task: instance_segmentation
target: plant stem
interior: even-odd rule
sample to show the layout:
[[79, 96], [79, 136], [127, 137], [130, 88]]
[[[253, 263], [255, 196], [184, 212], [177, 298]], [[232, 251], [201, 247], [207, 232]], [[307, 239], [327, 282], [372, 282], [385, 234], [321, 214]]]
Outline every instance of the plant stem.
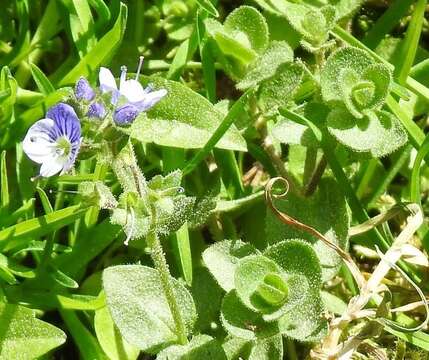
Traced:
[[319, 162], [306, 186], [304, 193], [305, 196], [311, 196], [314, 192], [315, 191], [320, 180], [327, 166], [327, 160], [326, 158], [323, 154], [322, 157]]
[[155, 231], [150, 231], [147, 237], [147, 241], [152, 250], [151, 256], [155, 266], [159, 273], [162, 285], [175, 325], [179, 342], [182, 345], [187, 343], [186, 329], [178, 306], [170, 279], [170, 273], [159, 238]]
[[285, 340], [287, 349], [288, 360], [298, 360], [298, 356], [296, 350], [294, 341], [291, 339], [286, 338]]

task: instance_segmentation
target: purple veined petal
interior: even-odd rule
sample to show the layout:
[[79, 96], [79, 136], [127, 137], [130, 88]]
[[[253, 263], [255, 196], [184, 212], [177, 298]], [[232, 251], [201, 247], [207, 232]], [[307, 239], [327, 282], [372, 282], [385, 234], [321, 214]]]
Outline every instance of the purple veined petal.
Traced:
[[117, 125], [127, 125], [133, 122], [140, 112], [138, 108], [132, 104], [127, 104], [125, 105], [120, 107], [115, 110], [114, 116], [114, 120]]
[[40, 176], [44, 177], [48, 177], [52, 176], [56, 174], [62, 170], [64, 166], [64, 160], [59, 157], [55, 157], [50, 161], [43, 162], [43, 163], [40, 169]]
[[54, 121], [51, 119], [41, 119], [31, 126], [26, 135], [23, 141], [23, 150], [30, 159], [35, 162], [40, 164], [46, 161], [50, 161], [54, 153], [54, 148], [56, 139], [51, 137], [51, 133], [54, 131], [55, 125]]
[[104, 67], [100, 67], [99, 74], [99, 79], [100, 89], [102, 93], [110, 92], [118, 89], [117, 86], [115, 79], [113, 75], [110, 70]]
[[126, 97], [129, 102], [134, 103], [141, 101], [144, 99], [146, 93], [145, 92], [142, 85], [136, 80], [132, 79], [130, 79], [122, 82], [120, 88], [120, 94]]
[[82, 77], [80, 77], [80, 79], [76, 82], [75, 89], [75, 95], [78, 100], [82, 100], [89, 101], [93, 100], [95, 96], [95, 92], [90, 85], [86, 78]]
[[139, 110], [140, 111], [146, 111], [150, 109], [164, 97], [167, 95], [167, 90], [163, 89], [160, 90], [151, 92], [145, 95], [144, 99], [134, 104]]
[[90, 105], [86, 115], [90, 118], [95, 118], [102, 119], [104, 118], [106, 114], [106, 110], [103, 104], [99, 102], [95, 102], [91, 104]]
[[59, 103], [49, 109], [46, 115], [47, 118], [54, 120], [56, 127], [55, 125], [56, 138], [61, 136], [65, 136], [72, 142], [77, 141], [81, 136], [81, 128], [79, 120], [74, 110], [71, 106], [64, 103]]

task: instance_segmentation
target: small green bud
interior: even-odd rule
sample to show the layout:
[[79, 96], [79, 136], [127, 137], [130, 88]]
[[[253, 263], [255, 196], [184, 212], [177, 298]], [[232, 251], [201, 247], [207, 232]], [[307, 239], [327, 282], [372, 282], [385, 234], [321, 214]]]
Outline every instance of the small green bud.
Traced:
[[362, 81], [353, 87], [351, 93], [354, 104], [357, 108], [361, 110], [367, 108], [371, 103], [373, 99], [375, 91], [375, 86], [372, 82], [368, 81]]
[[288, 287], [284, 278], [280, 275], [276, 273], [269, 273], [265, 275], [263, 281], [259, 285], [254, 293], [251, 297], [251, 301], [256, 307], [261, 309], [261, 311], [266, 311], [271, 312], [276, 309], [280, 307], [287, 301], [288, 295]]

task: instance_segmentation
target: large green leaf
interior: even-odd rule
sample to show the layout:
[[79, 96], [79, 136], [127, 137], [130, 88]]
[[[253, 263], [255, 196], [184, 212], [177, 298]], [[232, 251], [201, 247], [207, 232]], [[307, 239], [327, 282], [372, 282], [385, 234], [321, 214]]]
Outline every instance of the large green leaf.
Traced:
[[[167, 89], [168, 95], [164, 98], [146, 114], [142, 114], [135, 120], [130, 129], [123, 130], [130, 133], [130, 136], [142, 142], [153, 142], [160, 145], [182, 148], [202, 148], [206, 143], [222, 121], [222, 116], [208, 100], [180, 83], [163, 79], [158, 77], [153, 77], [149, 78], [145, 78], [145, 82], [151, 82], [155, 89]], [[233, 124], [216, 145], [217, 147], [230, 150], [245, 151], [247, 150], [245, 141]]]
[[[318, 191], [312, 196], [308, 198], [304, 198], [290, 193], [285, 200], [280, 200], [276, 201], [276, 206], [282, 211], [304, 223], [315, 228], [333, 242], [344, 249], [347, 248], [349, 223], [350, 221], [345, 198], [339, 186], [333, 178], [323, 178], [320, 183]], [[301, 238], [311, 243], [319, 259], [322, 269], [322, 277], [325, 281], [333, 277], [338, 271], [342, 261], [335, 251], [325, 245], [322, 241], [303, 231], [282, 223], [279, 220], [272, 212], [268, 212], [266, 222], [266, 232], [268, 241], [272, 244], [288, 239]]]
[[[169, 306], [161, 285], [160, 277], [158, 271], [149, 267], [137, 265], [120, 265], [105, 269], [103, 273], [103, 287], [106, 293], [108, 307], [115, 323], [126, 341], [144, 351], [154, 352], [178, 342], [178, 336]], [[170, 278], [176, 300], [187, 331], [190, 332], [196, 319], [196, 309], [191, 295], [182, 284], [173, 278]]]
[[34, 311], [25, 307], [19, 305], [0, 303], [0, 359], [8, 360], [13, 359], [27, 360], [32, 360], [49, 352], [50, 350], [59, 346], [65, 342], [66, 336], [63, 331], [48, 323], [35, 318]]

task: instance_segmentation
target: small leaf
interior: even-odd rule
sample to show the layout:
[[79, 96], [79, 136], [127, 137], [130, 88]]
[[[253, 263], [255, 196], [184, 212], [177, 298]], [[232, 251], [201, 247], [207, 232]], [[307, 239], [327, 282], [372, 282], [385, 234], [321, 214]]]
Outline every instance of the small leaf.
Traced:
[[[176, 332], [174, 322], [163, 290], [162, 290], [160, 277], [157, 270], [145, 266], [135, 265], [120, 265], [105, 269], [103, 273], [103, 287], [105, 291], [109, 310], [116, 325], [127, 342], [146, 352], [154, 352], [160, 349], [178, 342], [178, 336]], [[173, 278], [170, 279], [177, 303], [188, 334], [193, 326], [196, 316], [196, 310], [192, 297], [183, 285]]]
[[258, 94], [260, 104], [262, 108], [266, 113], [271, 114], [275, 112], [280, 107], [288, 105], [288, 102], [292, 100], [302, 82], [304, 74], [304, 70], [302, 65], [293, 63], [286, 63], [279, 66], [275, 75], [269, 79], [264, 81], [260, 86]]
[[15, 359], [19, 353], [19, 359], [26, 360], [32, 360], [41, 356], [64, 343], [67, 338], [63, 331], [50, 324], [35, 318], [33, 310], [17, 305], [0, 303], [0, 321], [2, 330], [0, 337], [0, 359]]
[[280, 65], [284, 64], [284, 63], [293, 61], [293, 51], [286, 41], [273, 41], [261, 56], [257, 58], [255, 62], [250, 65], [244, 77], [236, 86], [238, 89], [243, 90], [253, 87], [262, 81], [269, 78], [275, 74]]
[[240, 6], [229, 14], [224, 23], [224, 26], [227, 32], [233, 34], [238, 32], [242, 32], [246, 35], [252, 49], [260, 55], [267, 47], [269, 38], [268, 27], [264, 18], [258, 10], [250, 6]]
[[256, 254], [257, 250], [252, 245], [244, 243], [239, 240], [235, 242], [230, 240], [227, 240], [214, 244], [204, 251], [202, 255], [204, 263], [210, 271], [218, 283], [225, 291], [229, 291], [235, 288], [234, 282], [235, 270], [239, 259], [252, 254]]
[[278, 266], [275, 262], [264, 256], [260, 255], [253, 255], [241, 259], [235, 272], [235, 283], [236, 293], [245, 306], [254, 311], [270, 315], [262, 317], [270, 321], [279, 317], [291, 306], [295, 305], [295, 300], [301, 294], [307, 290], [299, 285], [300, 281], [286, 276], [286, 273], [281, 273]]
[[322, 70], [321, 75], [321, 87], [323, 99], [327, 102], [338, 103], [342, 103], [344, 91], [341, 88], [341, 84], [338, 80], [340, 79], [340, 73], [345, 69], [351, 70], [359, 76], [363, 75], [365, 71], [369, 66], [374, 64], [374, 60], [364, 51], [360, 49], [352, 47], [343, 47], [331, 54], [327, 60], [325, 65]]
[[373, 112], [368, 112], [366, 116], [361, 119], [356, 119], [345, 109], [338, 107], [331, 111], [327, 119], [327, 126], [330, 133], [340, 142], [355, 151], [360, 152], [368, 152], [375, 157], [381, 157], [386, 156], [405, 144], [407, 140], [407, 135], [401, 123], [395, 116], [388, 112], [380, 110]]

